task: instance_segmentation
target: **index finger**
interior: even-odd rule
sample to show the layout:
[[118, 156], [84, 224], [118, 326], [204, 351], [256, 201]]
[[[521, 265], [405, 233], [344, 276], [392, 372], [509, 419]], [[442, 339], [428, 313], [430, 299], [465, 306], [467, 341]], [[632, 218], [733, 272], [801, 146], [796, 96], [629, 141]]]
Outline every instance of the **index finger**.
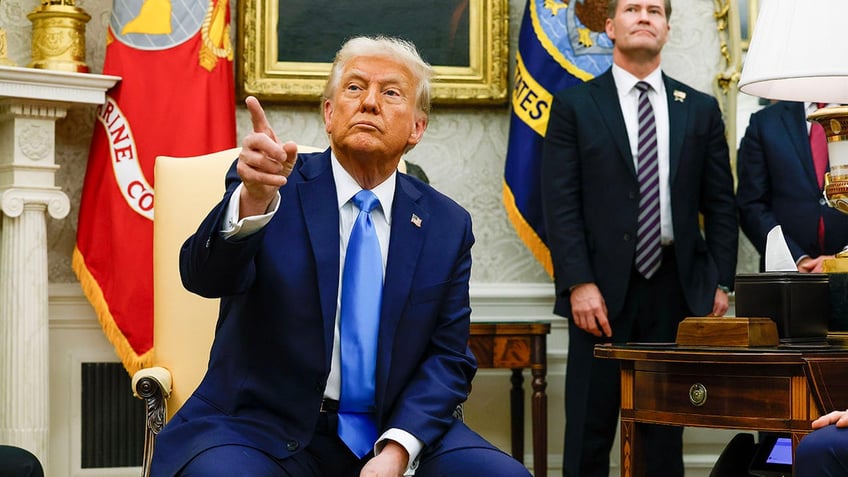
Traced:
[[603, 333], [603, 336], [612, 338], [612, 330], [609, 321], [606, 317], [606, 313], [601, 321], [599, 318], [598, 322]]
[[254, 96], [249, 96], [245, 99], [245, 103], [251, 118], [252, 127], [254, 132], [263, 133], [267, 135], [277, 142], [277, 138], [265, 114], [264, 110], [258, 100]]

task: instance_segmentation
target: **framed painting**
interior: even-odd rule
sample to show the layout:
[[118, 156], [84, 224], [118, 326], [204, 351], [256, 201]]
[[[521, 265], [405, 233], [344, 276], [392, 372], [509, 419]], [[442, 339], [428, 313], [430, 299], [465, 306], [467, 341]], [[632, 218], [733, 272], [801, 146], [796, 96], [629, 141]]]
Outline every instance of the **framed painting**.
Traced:
[[503, 104], [507, 101], [508, 0], [433, 0], [426, 2], [398, 2], [394, 0], [364, 0], [356, 2], [321, 0], [244, 0], [239, 12], [238, 29], [237, 85], [241, 96], [253, 95], [264, 101], [281, 102], [313, 102], [319, 100], [335, 53], [344, 41], [352, 36], [381, 34], [400, 37], [411, 41], [417, 46], [424, 59], [435, 68], [432, 102], [439, 104]]

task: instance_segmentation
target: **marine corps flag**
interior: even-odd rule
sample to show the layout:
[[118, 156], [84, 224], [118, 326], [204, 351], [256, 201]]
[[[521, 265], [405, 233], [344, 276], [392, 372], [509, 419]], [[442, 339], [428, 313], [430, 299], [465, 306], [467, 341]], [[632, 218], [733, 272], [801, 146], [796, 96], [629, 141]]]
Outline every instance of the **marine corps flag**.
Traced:
[[[98, 108], [80, 205], [76, 248], [73, 255], [73, 268], [107, 336], [130, 374], [150, 363], [153, 345], [152, 234], [154, 207], [153, 176], [154, 158], [159, 155], [192, 156], [235, 147], [235, 107], [230, 20], [228, 0], [114, 0], [107, 40], [103, 74], [121, 76], [121, 80], [107, 95], [105, 103]], [[186, 186], [191, 187], [191, 177], [186, 177]]]
[[551, 276], [553, 272], [543, 220], [540, 193], [540, 166], [542, 145], [553, 97], [560, 90], [590, 79], [607, 70], [612, 64], [612, 41], [605, 35], [605, 22], [607, 14], [607, 0], [528, 0], [519, 35], [512, 101], [512, 110], [503, 187], [503, 201], [509, 217], [519, 236]]

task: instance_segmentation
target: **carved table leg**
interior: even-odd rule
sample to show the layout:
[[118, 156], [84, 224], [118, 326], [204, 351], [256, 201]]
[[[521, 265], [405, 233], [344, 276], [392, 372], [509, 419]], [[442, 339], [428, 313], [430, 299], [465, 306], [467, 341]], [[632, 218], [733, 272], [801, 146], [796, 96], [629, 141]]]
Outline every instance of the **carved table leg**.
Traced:
[[533, 391], [532, 400], [532, 427], [533, 439], [534, 473], [535, 477], [546, 477], [547, 471], [547, 420], [546, 367], [532, 368], [532, 387]]

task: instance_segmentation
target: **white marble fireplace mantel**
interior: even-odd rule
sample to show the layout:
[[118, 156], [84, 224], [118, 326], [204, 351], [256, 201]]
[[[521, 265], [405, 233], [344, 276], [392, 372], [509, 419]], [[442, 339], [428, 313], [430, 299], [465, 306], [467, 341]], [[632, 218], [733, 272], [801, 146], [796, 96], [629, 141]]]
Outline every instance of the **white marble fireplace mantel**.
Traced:
[[46, 213], [57, 220], [67, 216], [70, 206], [68, 197], [55, 183], [55, 121], [66, 116], [68, 109], [76, 105], [96, 105], [105, 103], [105, 92], [118, 81], [120, 77], [5, 66], [0, 66], [0, 443], [23, 447], [37, 456], [47, 469], [49, 433], [49, 384], [48, 299]]

